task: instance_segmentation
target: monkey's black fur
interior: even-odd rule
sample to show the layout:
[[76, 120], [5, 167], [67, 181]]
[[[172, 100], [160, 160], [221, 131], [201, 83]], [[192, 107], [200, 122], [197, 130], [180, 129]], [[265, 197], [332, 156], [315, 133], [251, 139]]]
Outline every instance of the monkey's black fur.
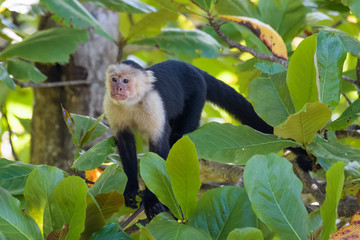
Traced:
[[[146, 69], [152, 71], [156, 80], [153, 84], [155, 88], [151, 91], [157, 91], [163, 102], [155, 102], [151, 104], [163, 104], [165, 115], [165, 124], [163, 133], [159, 141], [154, 142], [150, 141], [150, 151], [157, 153], [163, 158], [166, 159], [171, 146], [180, 138], [185, 134], [194, 131], [198, 126], [201, 114], [205, 101], [207, 100], [219, 106], [228, 112], [244, 124], [264, 133], [273, 133], [273, 128], [265, 122], [257, 115], [252, 106], [243, 96], [221, 81], [192, 65], [184, 62], [170, 60], [152, 66]], [[129, 129], [119, 131], [116, 135], [116, 142], [128, 180], [124, 194], [126, 205], [133, 208], [137, 207], [135, 198], [138, 191], [137, 168], [137, 162], [134, 135]], [[144, 193], [143, 201], [146, 213], [150, 219], [160, 212], [165, 210], [163, 206], [159, 203], [155, 195], [146, 189]], [[122, 63], [144, 72], [142, 67], [135, 62], [127, 60]]]

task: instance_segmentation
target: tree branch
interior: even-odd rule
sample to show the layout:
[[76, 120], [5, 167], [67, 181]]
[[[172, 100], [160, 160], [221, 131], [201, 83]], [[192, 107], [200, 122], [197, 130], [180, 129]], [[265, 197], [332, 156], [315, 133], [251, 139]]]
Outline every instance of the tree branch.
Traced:
[[260, 53], [251, 48], [244, 46], [239, 43], [232, 40], [228, 37], [220, 30], [220, 26], [215, 22], [212, 16], [209, 16], [209, 22], [210, 24], [214, 29], [220, 38], [224, 41], [229, 45], [229, 48], [236, 48], [243, 52], [247, 52], [251, 54], [255, 57], [260, 59], [278, 63], [286, 67], [288, 67], [288, 61], [281, 58], [277, 57], [276, 56], [262, 53]]
[[60, 82], [56, 82], [36, 83], [25, 83], [15, 79], [13, 79], [16, 84], [17, 85], [23, 88], [27, 87], [42, 88], [47, 88], [60, 87], [71, 86], [84, 85], [88, 85], [96, 83], [100, 84], [104, 84], [104, 82], [100, 81], [96, 81], [80, 80], [66, 81]]

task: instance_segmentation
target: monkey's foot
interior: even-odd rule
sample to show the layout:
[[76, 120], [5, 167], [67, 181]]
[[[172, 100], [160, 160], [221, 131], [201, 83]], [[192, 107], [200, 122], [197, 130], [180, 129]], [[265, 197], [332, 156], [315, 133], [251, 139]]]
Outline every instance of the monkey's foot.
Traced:
[[124, 193], [125, 204], [127, 207], [135, 209], [138, 208], [137, 202], [136, 200], [137, 190], [134, 192], [126, 193], [126, 190]]
[[151, 204], [147, 204], [145, 201], [144, 203], [144, 207], [147, 218], [150, 220], [160, 213], [163, 212], [167, 211], [167, 209], [164, 205], [159, 202], [157, 202], [149, 206]]

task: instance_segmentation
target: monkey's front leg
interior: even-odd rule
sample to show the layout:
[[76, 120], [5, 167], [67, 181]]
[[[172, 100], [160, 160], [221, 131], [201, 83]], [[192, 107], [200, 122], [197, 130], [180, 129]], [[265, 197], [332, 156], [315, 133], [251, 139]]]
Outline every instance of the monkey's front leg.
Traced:
[[138, 183], [138, 177], [137, 179], [138, 171], [136, 149], [135, 138], [133, 134], [130, 129], [125, 129], [120, 131], [116, 135], [116, 143], [120, 156], [123, 166], [124, 171], [128, 178], [124, 193], [125, 205], [131, 208], [137, 208], [136, 196], [138, 193], [139, 188]]

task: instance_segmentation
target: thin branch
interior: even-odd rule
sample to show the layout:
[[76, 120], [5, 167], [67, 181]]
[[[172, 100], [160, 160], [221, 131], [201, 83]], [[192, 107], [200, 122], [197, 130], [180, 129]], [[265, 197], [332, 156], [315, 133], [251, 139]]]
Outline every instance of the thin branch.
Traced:
[[255, 57], [260, 59], [278, 63], [284, 65], [282, 66], [288, 67], [288, 61], [284, 59], [277, 57], [276, 56], [262, 53], [260, 53], [251, 48], [244, 46], [239, 43], [232, 40], [228, 37], [220, 30], [220, 26], [215, 22], [212, 16], [209, 16], [209, 22], [210, 24], [214, 29], [220, 38], [226, 42], [229, 46], [229, 48], [236, 48], [243, 52], [247, 52], [251, 54]]
[[19, 86], [23, 88], [27, 87], [42, 88], [47, 88], [60, 87], [71, 86], [84, 85], [88, 85], [96, 83], [100, 84], [104, 84], [104, 82], [100, 81], [96, 81], [80, 80], [66, 81], [60, 82], [56, 82], [36, 83], [25, 83], [15, 79], [13, 79], [15, 83]]
[[13, 132], [10, 126], [8, 118], [6, 113], [4, 111], [3, 115], [7, 125], [9, 134], [9, 141], [11, 148], [12, 154], [14, 158], [15, 161], [19, 161], [19, 159], [15, 151], [12, 139]]
[[294, 161], [293, 165], [294, 169], [294, 170], [298, 175], [304, 186], [304, 189], [310, 193], [321, 206], [325, 199], [325, 197], [321, 190], [320, 189], [320, 184], [314, 179], [310, 176], [309, 172], [306, 172], [302, 170], [298, 164]]

